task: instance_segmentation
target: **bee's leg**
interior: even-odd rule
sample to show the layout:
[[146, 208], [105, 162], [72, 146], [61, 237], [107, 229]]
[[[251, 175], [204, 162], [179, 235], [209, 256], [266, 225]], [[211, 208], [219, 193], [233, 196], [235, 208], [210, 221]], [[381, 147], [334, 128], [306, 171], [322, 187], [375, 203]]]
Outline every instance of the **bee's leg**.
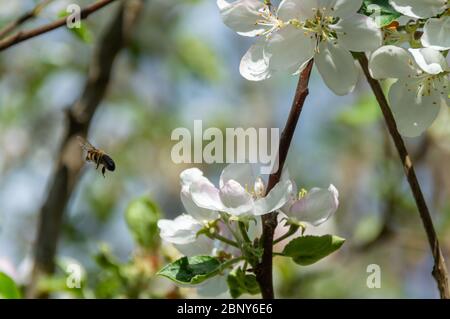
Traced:
[[100, 157], [98, 154], [96, 162], [97, 166], [96, 164], [96, 168], [97, 170], [100, 164], [101, 155]]
[[104, 179], [105, 177], [105, 175], [106, 169], [104, 165], [102, 168], [102, 172]]

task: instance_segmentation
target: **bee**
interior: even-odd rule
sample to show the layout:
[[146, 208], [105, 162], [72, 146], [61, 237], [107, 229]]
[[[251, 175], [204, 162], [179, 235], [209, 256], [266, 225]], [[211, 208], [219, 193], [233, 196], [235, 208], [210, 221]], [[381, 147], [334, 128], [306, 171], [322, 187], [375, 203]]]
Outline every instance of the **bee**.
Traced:
[[106, 169], [110, 171], [115, 171], [115, 164], [111, 157], [101, 150], [96, 148], [86, 140], [79, 136], [78, 135], [78, 140], [81, 148], [87, 152], [86, 161], [88, 162], [92, 162], [96, 163], [96, 168], [97, 170], [101, 164], [102, 166], [102, 173], [105, 178]]

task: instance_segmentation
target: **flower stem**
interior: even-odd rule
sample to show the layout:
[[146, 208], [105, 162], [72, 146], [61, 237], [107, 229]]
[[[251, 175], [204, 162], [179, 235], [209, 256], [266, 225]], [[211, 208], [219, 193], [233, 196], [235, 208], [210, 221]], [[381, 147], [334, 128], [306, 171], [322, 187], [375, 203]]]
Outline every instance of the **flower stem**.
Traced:
[[283, 235], [277, 239], [273, 241], [273, 245], [275, 245], [280, 242], [296, 233], [299, 228], [299, 226], [295, 225], [291, 225], [288, 231]]
[[235, 247], [240, 248], [238, 244], [236, 242], [229, 239], [218, 234], [215, 233], [210, 235], [212, 237], [210, 238], [216, 239], [225, 243], [231, 246]]
[[390, 134], [393, 139], [401, 160], [407, 179], [415, 200], [429, 243], [434, 260], [434, 265], [432, 274], [436, 281], [442, 299], [450, 299], [450, 292], [448, 284], [448, 278], [447, 269], [430, 213], [425, 200], [419, 183], [411, 160], [402, 137], [398, 131], [396, 122], [385, 95], [379, 82], [371, 77], [369, 70], [367, 57], [362, 53], [358, 58], [367, 79], [378, 102], [381, 109]]
[[[314, 63], [312, 59], [300, 75], [293, 103], [289, 116], [282, 134], [280, 140], [278, 155], [278, 171], [270, 175], [266, 194], [279, 182], [283, 168], [298, 121], [305, 101], [309, 93], [308, 86], [312, 68]], [[277, 225], [277, 213], [273, 212], [262, 216], [263, 232], [261, 239], [262, 246], [264, 250], [261, 262], [255, 268], [255, 274], [264, 299], [274, 299], [272, 268], [273, 270], [273, 242], [274, 232]]]
[[240, 221], [238, 223], [240, 231], [242, 235], [245, 242], [250, 243], [251, 243], [251, 241], [249, 237], [248, 238], [248, 234], [244, 223]]

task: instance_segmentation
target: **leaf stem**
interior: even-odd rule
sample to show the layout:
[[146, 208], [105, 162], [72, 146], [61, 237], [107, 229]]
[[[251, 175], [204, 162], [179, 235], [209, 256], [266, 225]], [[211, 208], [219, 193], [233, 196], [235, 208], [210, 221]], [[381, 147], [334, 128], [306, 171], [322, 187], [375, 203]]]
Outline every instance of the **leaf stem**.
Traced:
[[288, 231], [283, 235], [277, 239], [273, 241], [273, 245], [275, 245], [280, 242], [289, 237], [295, 234], [299, 228], [299, 226], [295, 225], [291, 225]]
[[219, 240], [227, 244], [237, 248], [240, 248], [238, 243], [229, 239], [218, 234], [214, 233], [215, 234], [210, 234], [210, 236], [208, 237]]

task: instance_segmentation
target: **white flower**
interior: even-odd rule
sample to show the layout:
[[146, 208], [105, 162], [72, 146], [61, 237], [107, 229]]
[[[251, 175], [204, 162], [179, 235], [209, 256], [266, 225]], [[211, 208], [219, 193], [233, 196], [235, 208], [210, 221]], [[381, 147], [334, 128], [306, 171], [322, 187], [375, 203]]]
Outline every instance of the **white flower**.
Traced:
[[448, 106], [449, 82], [449, 77], [450, 69], [444, 56], [440, 52], [430, 48], [416, 49], [409, 49], [409, 52], [402, 48], [394, 46], [383, 46], [372, 54], [369, 65], [372, 76], [376, 79], [394, 78], [399, 80], [391, 87], [389, 94], [389, 100], [401, 134], [408, 137], [414, 137], [423, 133], [434, 121], [439, 113], [441, 106]]
[[430, 18], [425, 23], [421, 40], [423, 46], [432, 48], [436, 50], [446, 50], [450, 49], [450, 17], [445, 15], [439, 18], [431, 18], [440, 14], [446, 10], [449, 9], [448, 0], [390, 0], [390, 4], [394, 7], [394, 9], [406, 16], [418, 19]]
[[217, 212], [208, 209], [202, 208], [198, 206], [193, 202], [191, 193], [189, 189], [192, 183], [198, 181], [203, 181], [207, 182], [208, 180], [203, 176], [203, 172], [196, 168], [192, 168], [183, 171], [180, 175], [181, 185], [182, 186], [180, 196], [181, 196], [181, 200], [186, 211], [190, 215], [200, 222], [207, 221], [211, 221], [216, 220], [219, 216]]
[[193, 216], [183, 214], [174, 219], [175, 220], [162, 219], [158, 221], [158, 226], [160, 230], [160, 237], [164, 240], [174, 245], [184, 256], [204, 255], [203, 254], [209, 255], [213, 248], [213, 241], [204, 236], [197, 236], [198, 233], [204, 226], [192, 217]]
[[262, 35], [244, 56], [241, 62], [240, 69], [242, 76], [249, 80], [257, 81], [269, 78], [275, 71], [286, 70], [294, 74], [303, 69], [307, 62], [314, 58], [319, 71], [326, 84], [338, 95], [345, 95], [354, 89], [357, 79], [357, 69], [350, 51], [360, 52], [373, 50], [379, 47], [382, 41], [382, 34], [375, 22], [370, 18], [357, 13], [362, 4], [362, 0], [283, 0], [276, 12], [272, 13], [270, 8], [258, 0], [240, 0], [230, 3], [223, 0], [217, 0], [225, 24], [240, 34], [248, 36]]
[[216, 211], [224, 212], [236, 216], [256, 216], [265, 214], [276, 210], [283, 206], [287, 201], [292, 188], [292, 184], [287, 177], [287, 173], [285, 171], [280, 182], [265, 196], [265, 187], [260, 178], [254, 178], [251, 164], [229, 164], [223, 171], [220, 178], [219, 188], [216, 188], [208, 179], [200, 179], [192, 183], [189, 189], [193, 200], [197, 206]]
[[428, 19], [424, 27], [423, 31], [423, 35], [421, 39], [422, 45], [425, 47], [429, 47], [438, 50], [442, 51], [450, 49], [450, 16], [443, 16], [440, 18], [434, 18]]
[[404, 15], [415, 18], [426, 18], [433, 17], [439, 14], [448, 9], [448, 0], [389, 0], [389, 2], [394, 9]]
[[328, 189], [313, 188], [305, 194], [297, 194], [297, 190], [293, 190], [291, 200], [280, 210], [290, 218], [300, 222], [306, 222], [314, 226], [318, 226], [328, 220], [337, 210], [339, 203], [338, 197], [339, 195], [338, 191], [335, 186], [330, 185]]

